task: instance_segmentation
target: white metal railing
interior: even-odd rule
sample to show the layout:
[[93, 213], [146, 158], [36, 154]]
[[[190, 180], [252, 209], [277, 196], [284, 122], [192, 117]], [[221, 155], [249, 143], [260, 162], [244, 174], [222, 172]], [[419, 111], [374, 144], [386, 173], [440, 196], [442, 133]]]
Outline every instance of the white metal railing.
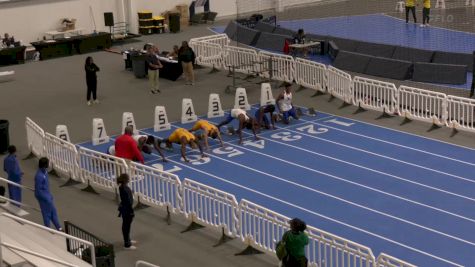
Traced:
[[190, 44], [196, 55], [196, 64], [206, 66], [208, 67], [221, 68], [223, 67], [222, 47], [218, 44], [206, 42], [195, 42]]
[[63, 237], [67, 239], [74, 240], [81, 244], [84, 249], [88, 249], [89, 248], [91, 255], [91, 265], [95, 267], [96, 265], [95, 249], [94, 244], [90, 242], [64, 233], [60, 231], [54, 230], [48, 227], [34, 223], [25, 219], [6, 213], [2, 213], [2, 216], [4, 216], [8, 218], [16, 221], [22, 224], [30, 225], [31, 226], [38, 229], [43, 230], [52, 234], [57, 235]]
[[183, 203], [181, 192], [181, 183], [179, 177], [176, 175], [159, 170], [153, 167], [146, 166], [139, 163], [130, 162], [129, 167], [130, 176], [131, 180], [130, 185], [136, 195], [140, 197], [141, 201], [159, 207], [165, 206], [169, 207], [170, 211], [174, 213], [180, 213], [182, 209]]
[[[17, 254], [19, 252], [34, 256], [43, 259], [47, 261], [65, 266], [73, 267], [77, 267], [77, 265], [74, 265], [61, 260], [50, 257], [30, 250], [4, 242], [1, 239], [1, 233], [0, 235], [0, 249], [1, 251], [1, 247], [4, 247], [9, 249]], [[0, 263], [4, 262], [3, 261], [2, 253], [0, 252]]]
[[49, 133], [45, 133], [44, 143], [45, 149], [45, 155], [50, 161], [51, 165], [54, 170], [59, 171], [70, 176], [74, 180], [80, 180], [79, 173], [78, 162], [77, 158], [78, 154], [77, 150], [74, 144], [63, 140]]
[[351, 104], [353, 100], [353, 91], [352, 89], [353, 83], [351, 75], [336, 68], [330, 65], [327, 69], [327, 89], [330, 94], [335, 97], [349, 104]]
[[353, 79], [353, 104], [361, 107], [388, 113], [393, 114], [396, 112], [398, 104], [398, 90], [395, 85], [396, 84], [371, 79], [355, 76]]
[[309, 237], [309, 244], [307, 248], [307, 256], [310, 262], [315, 264], [318, 266], [334, 266], [357, 267], [373, 267], [375, 263], [375, 258], [370, 248], [351, 241], [326, 232], [310, 226], [307, 226], [307, 233]]
[[116, 157], [95, 151], [81, 147], [77, 150], [79, 155], [78, 164], [80, 168], [80, 176], [83, 181], [88, 181], [92, 184], [99, 186], [110, 191], [115, 191], [117, 186], [116, 179], [121, 173], [128, 173], [128, 168], [124, 159]]
[[295, 73], [294, 78], [297, 84], [316, 90], [323, 92], [327, 91], [326, 90], [327, 80], [327, 69], [325, 65], [320, 63], [300, 58], [295, 59]]
[[473, 99], [466, 98], [449, 95], [447, 97], [447, 126], [454, 129], [475, 132], [475, 124], [474, 120], [475, 112], [475, 100]]
[[239, 203], [240, 214], [239, 218], [240, 228], [240, 236], [242, 241], [261, 249], [263, 249], [271, 252], [275, 252], [276, 243], [280, 240], [282, 236], [289, 228], [288, 220], [291, 219], [266, 208], [243, 199]]
[[230, 42], [230, 40], [226, 33], [222, 33], [224, 34], [218, 34], [201, 37], [195, 38], [190, 39], [190, 42], [188, 43], [192, 44], [198, 42], [204, 42], [217, 44], [223, 47], [229, 44]]
[[417, 266], [406, 262], [389, 255], [385, 254], [386, 253], [382, 253], [378, 256], [377, 261], [378, 262], [374, 265], [377, 267], [417, 267]]
[[440, 126], [446, 124], [447, 108], [447, 97], [445, 94], [406, 86], [399, 86], [399, 97], [398, 114], [409, 119], [414, 119], [433, 123]]
[[187, 179], [183, 180], [183, 195], [184, 205], [183, 210], [185, 215], [189, 218], [195, 219], [207, 225], [215, 227], [222, 227], [226, 234], [233, 237], [238, 235], [239, 224], [238, 211], [238, 204], [234, 196], [230, 194], [198, 182]]
[[25, 124], [27, 136], [27, 141], [28, 147], [31, 153], [38, 157], [42, 157], [44, 154], [44, 138], [45, 134], [43, 130], [34, 122], [28, 117], [27, 116]]
[[135, 267], [160, 267], [160, 266], [152, 264], [151, 263], [140, 260], [136, 262]]
[[258, 54], [259, 58], [259, 62], [261, 62], [259, 72], [262, 77], [269, 78], [281, 81], [293, 82], [294, 78], [295, 70], [295, 61], [292, 56], [273, 53], [264, 51], [260, 51]]
[[[307, 232], [309, 239], [309, 244], [306, 248], [307, 252], [307, 256], [310, 264], [316, 264], [316, 266], [334, 266], [357, 267], [373, 267], [375, 262], [375, 258], [370, 248], [361, 245], [310, 226], [307, 226]], [[276, 243], [281, 239], [283, 235], [289, 228], [289, 218], [256, 204], [243, 199], [240, 203], [240, 221], [241, 227], [240, 236], [243, 241], [268, 251], [275, 252]]]
[[8, 184], [11, 184], [21, 188], [26, 189], [32, 191], [34, 191], [34, 189], [30, 187], [16, 183], [9, 180], [5, 178], [0, 177], [0, 181], [2, 181]]
[[223, 51], [223, 63], [225, 68], [231, 68], [231, 70], [241, 73], [248, 74], [257, 74], [258, 70], [260, 69], [259, 64], [260, 66], [259, 58], [256, 50], [241, 47], [229, 46], [224, 46]]

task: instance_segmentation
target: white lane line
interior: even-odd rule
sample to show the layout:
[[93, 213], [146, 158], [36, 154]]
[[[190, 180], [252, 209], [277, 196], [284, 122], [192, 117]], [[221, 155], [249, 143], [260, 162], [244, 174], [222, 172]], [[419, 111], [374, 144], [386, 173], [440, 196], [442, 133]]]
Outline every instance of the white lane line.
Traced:
[[333, 114], [326, 112], [320, 112], [319, 110], [320, 114], [331, 115], [340, 118], [360, 123], [368, 125], [379, 128], [385, 129], [391, 131], [393, 131], [407, 135], [413, 136], [421, 138], [440, 143], [444, 143], [444, 144], [461, 148], [470, 150], [475, 151], [475, 148], [473, 148], [461, 145], [450, 143], [445, 141], [419, 135], [412, 133], [407, 132], [400, 130], [387, 127], [374, 124], [367, 122], [354, 119], [341, 116]]
[[475, 181], [468, 178], [445, 172], [433, 169], [423, 166], [397, 159], [384, 155], [369, 151], [344, 144], [334, 141], [329, 140], [308, 134], [305, 133], [300, 131], [296, 131], [289, 128], [286, 128], [287, 131], [289, 131], [315, 139], [321, 140], [329, 143], [348, 148], [354, 150], [372, 155], [390, 160], [394, 161], [411, 166], [423, 169], [432, 172], [438, 173], [447, 176], [462, 180], [467, 182], [474, 183], [475, 183]]
[[[371, 168], [343, 160], [326, 155], [305, 149], [285, 143], [276, 141], [272, 139], [266, 139], [293, 147], [299, 149], [303, 150], [310, 153], [331, 159], [337, 161], [353, 166], [374, 172], [380, 174], [400, 180], [410, 183], [423, 187], [433, 190], [465, 199], [471, 201], [475, 201], [475, 198], [474, 198], [442, 189], [414, 181], [395, 175], [376, 170]], [[294, 124], [283, 127], [277, 129], [288, 129], [289, 127], [298, 126], [306, 123], [297, 123], [299, 124]], [[304, 134], [304, 132], [293, 131], [299, 134]], [[244, 132], [246, 135], [250, 133]], [[263, 133], [268, 133], [267, 131]]]
[[393, 240], [389, 238], [383, 236], [369, 231], [338, 220], [332, 218], [308, 209], [304, 208], [294, 204], [263, 193], [258, 191], [234, 182], [228, 180], [220, 177], [198, 169], [174, 160], [170, 160], [170, 161], [187, 168], [213, 178], [251, 192], [269, 199], [273, 200], [314, 215], [327, 220], [344, 226], [352, 229], [366, 234], [383, 240], [402, 247], [437, 260], [459, 267], [463, 267], [463, 265], [456, 263], [446, 259], [442, 258], [421, 250]]
[[[383, 212], [376, 210], [354, 202], [344, 199], [340, 197], [329, 194], [310, 187], [309, 186], [305, 186], [278, 176], [255, 169], [239, 163], [228, 160], [212, 154], [209, 154], [209, 156], [232, 164], [249, 170], [272, 178], [307, 190], [345, 203], [380, 215], [423, 229], [446, 237], [475, 247], [475, 243], [455, 236], [450, 235], [446, 233], [418, 224], [408, 220], [400, 218], [396, 216]], [[255, 151], [249, 150], [253, 152]], [[325, 175], [324, 173], [321, 174]]]
[[472, 166], [475, 166], [475, 163], [473, 163], [461, 160], [446, 156], [419, 149], [407, 146], [392, 142], [377, 138], [366, 135], [361, 134], [330, 126], [331, 125], [320, 123], [314, 123], [313, 121], [300, 118], [300, 120], [308, 122], [313, 124], [318, 125], [335, 130], [349, 134], [372, 140], [388, 144], [407, 149], [419, 152], [433, 156], [453, 161]]
[[[317, 173], [322, 174], [331, 178], [335, 179], [367, 189], [376, 192], [392, 197], [421, 206], [427, 208], [431, 209], [453, 216], [475, 223], [475, 219], [467, 217], [435, 207], [422, 203], [397, 195], [375, 188], [351, 181], [335, 175], [330, 174], [314, 169], [286, 160], [253, 150], [242, 147], [240, 148], [254, 152], [288, 164], [296, 166]], [[384, 175], [393, 176], [387, 174], [354, 164], [350, 163], [337, 159], [318, 153], [305, 149], [271, 139], [261, 136], [261, 139], [295, 148], [296, 149], [313, 154], [328, 158], [354, 166], [358, 167], [379, 173]], [[460, 197], [463, 197], [470, 200], [475, 201], [475, 199], [470, 198], [462, 196], [449, 192], [445, 192], [442, 190], [438, 189], [439, 191]], [[398, 178], [404, 180], [403, 178]]]

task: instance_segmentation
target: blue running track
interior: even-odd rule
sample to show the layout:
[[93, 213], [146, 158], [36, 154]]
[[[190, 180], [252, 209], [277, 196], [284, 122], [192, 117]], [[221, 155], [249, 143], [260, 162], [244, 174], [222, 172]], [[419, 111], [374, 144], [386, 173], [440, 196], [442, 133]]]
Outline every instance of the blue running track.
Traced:
[[[215, 140], [210, 140], [209, 158], [201, 159], [198, 152], [188, 151], [191, 163], [184, 163], [180, 158], [179, 147], [175, 145], [173, 152], [166, 152], [169, 163], [162, 163], [159, 156], [153, 154], [146, 157], [147, 165], [162, 164], [165, 170], [172, 169], [181, 179], [189, 178], [233, 194], [239, 199], [244, 198], [290, 217], [299, 217], [305, 220], [308, 224], [370, 247], [376, 256], [382, 251], [420, 266], [475, 266], [475, 198], [475, 150], [324, 113], [319, 113], [315, 117], [304, 116], [298, 121], [291, 121], [290, 125], [277, 124], [278, 129], [263, 131], [259, 134], [261, 140], [255, 141], [250, 132], [244, 132], [245, 144], [239, 147], [237, 136], [224, 136], [226, 147], [222, 149]], [[168, 136], [172, 131], [155, 132], [150, 128], [140, 132], [163, 138]], [[88, 142], [79, 145], [104, 152], [109, 144], [94, 147]], [[182, 125], [174, 122], [172, 130], [178, 127], [191, 128], [192, 124]], [[210, 121], [219, 122], [221, 117]]]
[[447, 29], [432, 27], [419, 27], [419, 24], [410, 23], [406, 24], [403, 20], [383, 14], [371, 14], [373, 15], [350, 16], [315, 19], [284, 21], [278, 22], [281, 27], [296, 30], [302, 28], [308, 33], [331, 36], [369, 42], [386, 44], [430, 50], [471, 54], [475, 46], [475, 34]]

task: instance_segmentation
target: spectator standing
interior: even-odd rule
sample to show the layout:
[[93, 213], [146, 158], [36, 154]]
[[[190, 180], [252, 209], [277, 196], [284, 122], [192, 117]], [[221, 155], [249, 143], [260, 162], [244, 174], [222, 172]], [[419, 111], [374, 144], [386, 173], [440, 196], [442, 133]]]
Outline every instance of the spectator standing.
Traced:
[[416, 8], [415, 4], [416, 0], [407, 0], [405, 1], [405, 5], [406, 23], [410, 22], [409, 21], [409, 12], [412, 12], [413, 17], [414, 21], [414, 23], [417, 23], [416, 12]]
[[[8, 147], [8, 151], [9, 155], [4, 159], [4, 170], [8, 175], [8, 180], [15, 183], [21, 184], [21, 180], [23, 173], [20, 168], [18, 160], [16, 156], [16, 147], [12, 145]], [[21, 188], [17, 186], [12, 184], [8, 184], [9, 198], [15, 201], [20, 202], [22, 201], [21, 192]], [[19, 207], [19, 204], [13, 204]]]
[[305, 255], [305, 246], [307, 246], [309, 242], [308, 235], [304, 232], [306, 229], [306, 224], [301, 219], [295, 218], [290, 221], [290, 230], [284, 233], [284, 234], [281, 240], [285, 242], [285, 246], [287, 251], [287, 256], [282, 259], [282, 267], [307, 267], [308, 261]]
[[115, 142], [115, 156], [128, 160], [137, 161], [144, 163], [144, 159], [137, 145], [137, 143], [132, 136], [133, 134], [133, 126], [127, 126], [124, 130], [124, 134], [118, 137]]
[[195, 54], [191, 47], [190, 48], [187, 42], [188, 41], [183, 41], [178, 53], [178, 61], [181, 62], [185, 76], [187, 86], [188, 85], [194, 85], [195, 78], [194, 76], [193, 65], [195, 61]]
[[38, 171], [35, 176], [35, 196], [39, 203], [45, 227], [50, 227], [50, 223], [52, 222], [57, 230], [62, 231], [61, 225], [59, 221], [56, 209], [53, 201], [53, 197], [51, 193], [50, 194], [48, 173], [47, 170], [49, 166], [49, 161], [47, 157], [43, 157], [39, 159]]
[[86, 76], [87, 92], [87, 105], [89, 106], [92, 104], [91, 99], [91, 94], [94, 103], [97, 104], [100, 102], [97, 99], [97, 75], [96, 73], [101, 70], [97, 67], [97, 65], [93, 62], [93, 58], [89, 56], [89, 57], [86, 58], [85, 67]]
[[429, 0], [423, 0], [423, 25], [422, 23], [421, 27], [430, 26], [429, 24], [430, 16], [431, 1]]
[[159, 89], [159, 69], [163, 67], [161, 63], [158, 58], [158, 54], [156, 52], [159, 50], [153, 46], [149, 46], [147, 52], [147, 56], [146, 61], [148, 68], [148, 75], [150, 86], [150, 90], [152, 94], [156, 94], [161, 92]]
[[122, 217], [122, 231], [124, 242], [124, 249], [134, 250], [137, 248], [133, 245], [137, 241], [131, 240], [130, 235], [131, 225], [134, 217], [133, 202], [133, 195], [131, 190], [128, 184], [130, 179], [128, 174], [122, 174], [117, 178], [117, 182], [119, 186], [119, 193], [121, 202], [118, 209], [119, 211], [119, 217]]

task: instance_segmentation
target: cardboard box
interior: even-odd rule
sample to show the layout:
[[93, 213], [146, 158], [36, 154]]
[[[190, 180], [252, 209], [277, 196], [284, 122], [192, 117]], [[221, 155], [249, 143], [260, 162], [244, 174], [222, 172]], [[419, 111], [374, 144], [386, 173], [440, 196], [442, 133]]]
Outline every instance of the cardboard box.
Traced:
[[180, 4], [182, 5], [177, 5], [176, 8], [179, 13], [183, 16], [188, 16], [189, 9], [188, 5], [184, 4]]

